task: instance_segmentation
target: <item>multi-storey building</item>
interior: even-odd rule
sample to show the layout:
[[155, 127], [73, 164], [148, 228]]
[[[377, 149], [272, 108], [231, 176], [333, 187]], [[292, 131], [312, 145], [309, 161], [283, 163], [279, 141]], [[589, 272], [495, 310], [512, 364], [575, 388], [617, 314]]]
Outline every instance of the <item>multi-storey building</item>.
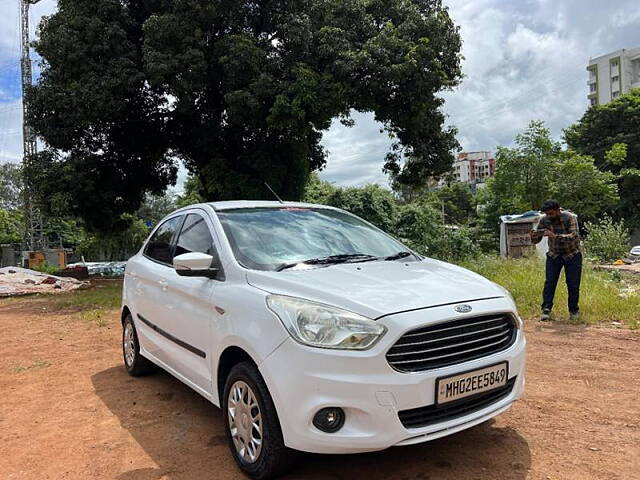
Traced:
[[587, 68], [589, 74], [588, 85], [589, 89], [588, 98], [591, 106], [607, 103], [634, 88], [640, 87], [640, 47], [629, 49], [623, 49], [591, 59]]
[[479, 152], [462, 152], [458, 154], [458, 157], [453, 166], [453, 175], [456, 181], [468, 184], [474, 186], [485, 183], [486, 179], [495, 175], [496, 165], [494, 154], [488, 151], [481, 151]]

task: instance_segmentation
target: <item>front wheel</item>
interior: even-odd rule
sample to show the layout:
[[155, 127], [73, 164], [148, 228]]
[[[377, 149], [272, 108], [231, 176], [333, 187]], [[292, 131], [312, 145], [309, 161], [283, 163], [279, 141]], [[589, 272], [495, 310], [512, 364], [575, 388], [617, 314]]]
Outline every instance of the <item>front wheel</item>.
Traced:
[[139, 345], [137, 333], [130, 313], [125, 319], [123, 323], [123, 333], [122, 340], [124, 364], [129, 375], [136, 377], [145, 375], [151, 373], [154, 369], [154, 365], [147, 359], [141, 355]]
[[248, 362], [243, 362], [233, 367], [226, 380], [222, 404], [227, 435], [231, 451], [238, 465], [242, 471], [255, 480], [265, 480], [273, 478], [286, 472], [293, 464], [295, 452], [285, 446], [276, 410], [263, 378], [255, 366]]

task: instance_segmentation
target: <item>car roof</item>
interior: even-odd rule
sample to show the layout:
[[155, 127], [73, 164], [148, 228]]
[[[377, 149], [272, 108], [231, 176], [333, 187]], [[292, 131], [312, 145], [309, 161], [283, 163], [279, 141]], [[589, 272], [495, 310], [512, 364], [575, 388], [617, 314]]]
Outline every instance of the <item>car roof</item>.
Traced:
[[302, 208], [318, 208], [333, 209], [335, 208], [326, 205], [322, 205], [300, 202], [288, 202], [249, 200], [238, 200], [236, 201], [226, 201], [212, 202], [208, 203], [214, 210], [218, 211], [234, 209], [253, 208], [288, 208], [286, 207], [295, 208], [295, 207]]

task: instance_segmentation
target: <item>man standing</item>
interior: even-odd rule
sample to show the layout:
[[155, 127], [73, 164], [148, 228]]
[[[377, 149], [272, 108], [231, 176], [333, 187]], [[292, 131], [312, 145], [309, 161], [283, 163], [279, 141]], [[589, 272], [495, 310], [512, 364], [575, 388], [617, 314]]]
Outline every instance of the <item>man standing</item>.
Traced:
[[545, 321], [550, 320], [554, 297], [558, 281], [562, 269], [564, 266], [568, 295], [568, 306], [571, 320], [577, 320], [579, 316], [579, 295], [582, 267], [582, 255], [580, 247], [580, 239], [576, 215], [561, 209], [559, 203], [554, 200], [546, 200], [541, 209], [544, 214], [536, 230], [531, 231], [531, 238], [533, 243], [539, 243], [545, 235], [548, 239], [549, 248], [546, 261], [546, 277], [543, 292], [543, 299], [541, 320]]

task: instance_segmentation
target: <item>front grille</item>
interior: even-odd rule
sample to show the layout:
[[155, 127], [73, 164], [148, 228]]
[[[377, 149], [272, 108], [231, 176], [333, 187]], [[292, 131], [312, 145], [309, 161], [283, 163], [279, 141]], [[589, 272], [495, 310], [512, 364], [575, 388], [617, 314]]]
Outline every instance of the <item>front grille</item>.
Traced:
[[513, 317], [508, 314], [502, 314], [478, 317], [472, 317], [450, 321], [410, 331], [402, 336], [391, 348], [386, 355], [387, 360], [392, 367], [401, 372], [418, 372], [457, 364], [490, 355], [508, 348], [515, 341], [516, 329]]
[[465, 398], [440, 405], [433, 405], [407, 410], [400, 411], [398, 414], [401, 422], [405, 428], [419, 428], [441, 422], [452, 420], [480, 410], [508, 396], [511, 392], [516, 380], [516, 376], [507, 381], [506, 385], [502, 387]]

